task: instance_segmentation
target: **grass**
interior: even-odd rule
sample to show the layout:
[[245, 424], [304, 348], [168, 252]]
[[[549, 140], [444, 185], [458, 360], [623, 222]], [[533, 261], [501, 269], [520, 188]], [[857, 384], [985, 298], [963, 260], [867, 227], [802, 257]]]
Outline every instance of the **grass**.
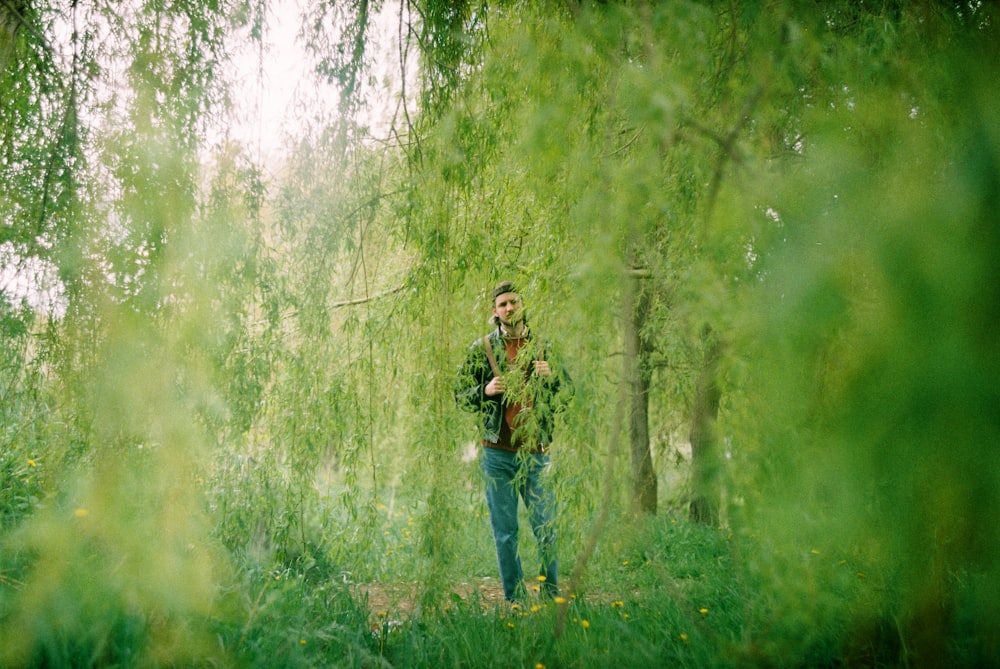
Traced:
[[809, 616], [762, 616], [770, 601], [765, 590], [748, 583], [740, 567], [741, 548], [730, 534], [691, 524], [677, 517], [658, 517], [639, 526], [619, 527], [619, 536], [610, 538], [590, 568], [579, 592], [555, 603], [534, 599], [520, 609], [482, 601], [478, 596], [449, 598], [438, 608], [398, 617], [390, 611], [373, 625], [374, 650], [393, 667], [650, 667], [822, 666], [836, 664], [841, 657], [843, 629], [836, 625], [816, 628]]
[[[609, 536], [585, 573], [578, 592], [553, 603], [534, 598], [522, 608], [511, 608], [456, 580], [454, 588], [422, 606], [418, 587], [374, 611], [361, 591], [317, 574], [297, 574], [293, 571], [256, 574], [244, 590], [257, 591], [246, 625], [227, 629], [227, 644], [244, 665], [262, 666], [278, 656], [291, 667], [333, 663], [342, 666], [447, 667], [636, 667], [830, 666], [842, 659], [845, 627], [831, 616], [827, 625], [816, 625], [808, 602], [801, 602], [804, 611], [780, 610], [783, 594], [763, 588], [763, 570], [749, 583], [744, 563], [746, 546], [726, 532], [694, 525], [679, 517], [661, 516], [639, 524], [619, 524], [615, 536]], [[813, 566], [837, 574], [815, 559]]]
[[[498, 600], [495, 581], [469, 571], [492, 572], [491, 556], [479, 555], [476, 571], [467, 557], [446, 568], [452, 579], [445, 587], [431, 587], [404, 566], [415, 562], [416, 542], [399, 541], [374, 582], [360, 583], [334, 560], [303, 559], [263, 566], [245, 559], [220, 588], [211, 612], [171, 620], [155, 610], [130, 608], [127, 597], [103, 604], [92, 596], [84, 617], [71, 626], [50, 626], [33, 653], [16, 666], [155, 666], [187, 663], [200, 656], [207, 666], [267, 667], [478, 667], [758, 667], [907, 666], [915, 663], [895, 613], [891, 572], [829, 547], [779, 546], [746, 533], [707, 528], [670, 513], [638, 521], [620, 520], [609, 527], [574, 593], [564, 578], [565, 599], [542, 601], [535, 595], [525, 606], [515, 609]], [[981, 666], [992, 658], [984, 623], [975, 619], [973, 607], [991, 595], [982, 589], [988, 577], [969, 573], [958, 579], [957, 615], [949, 642], [951, 666]], [[10, 551], [3, 556], [0, 586], [0, 626], [8, 622], [23, 584], [31, 580], [32, 560]], [[164, 630], [181, 627], [203, 646], [195, 654], [173, 655]], [[573, 573], [573, 555], [563, 554], [565, 575]], [[80, 581], [71, 582], [84, 595], [94, 588]], [[526, 565], [534, 557], [529, 543], [525, 551]], [[396, 567], [401, 578], [387, 577]]]

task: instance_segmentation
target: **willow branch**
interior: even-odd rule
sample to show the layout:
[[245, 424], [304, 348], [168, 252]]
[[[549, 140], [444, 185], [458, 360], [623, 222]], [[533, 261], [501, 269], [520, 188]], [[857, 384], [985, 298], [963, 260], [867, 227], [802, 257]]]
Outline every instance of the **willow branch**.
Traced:
[[407, 286], [401, 285], [394, 288], [362, 297], [339, 301], [328, 306], [332, 309], [362, 304], [382, 298], [403, 291]]
[[[598, 517], [577, 560], [567, 588], [570, 598], [576, 592], [586, 567], [607, 524], [614, 490], [614, 466], [619, 449], [621, 428], [624, 422], [624, 409], [627, 405], [625, 394], [626, 385], [622, 383], [622, 391], [614, 415], [609, 446], [604, 467], [604, 476], [602, 484], [603, 494]], [[554, 629], [554, 638], [560, 638], [565, 628], [565, 620], [568, 612], [569, 600], [565, 599], [559, 601]]]

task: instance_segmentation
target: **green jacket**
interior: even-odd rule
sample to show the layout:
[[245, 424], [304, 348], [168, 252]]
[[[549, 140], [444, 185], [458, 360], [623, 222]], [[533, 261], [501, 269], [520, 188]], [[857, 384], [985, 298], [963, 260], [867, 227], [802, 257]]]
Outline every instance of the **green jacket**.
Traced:
[[[510, 401], [519, 401], [530, 406], [530, 419], [525, 427], [536, 432], [539, 446], [546, 446], [551, 443], [556, 413], [563, 409], [573, 393], [572, 382], [563, 365], [553, 359], [551, 346], [530, 336], [522, 355], [520, 371], [507, 361], [500, 330], [498, 329], [472, 343], [455, 383], [454, 394], [457, 404], [462, 409], [480, 414], [482, 439], [493, 444], [498, 442], [505, 408]], [[501, 395], [490, 397], [485, 396], [485, 388], [494, 375], [484, 347], [484, 339], [489, 342], [501, 373], [508, 381], [508, 391]], [[529, 365], [530, 360], [548, 360], [554, 374], [547, 379], [536, 376]]]

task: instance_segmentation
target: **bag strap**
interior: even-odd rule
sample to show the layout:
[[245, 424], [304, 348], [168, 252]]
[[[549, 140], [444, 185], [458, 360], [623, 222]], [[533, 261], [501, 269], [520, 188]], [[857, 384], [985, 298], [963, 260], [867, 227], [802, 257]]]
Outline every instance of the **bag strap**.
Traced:
[[[494, 376], [499, 377], [501, 373], [498, 366], [493, 349], [489, 340], [489, 336], [488, 334], [483, 337], [483, 344], [485, 352], [489, 361], [490, 366], [493, 372]], [[539, 349], [538, 360], [545, 360], [545, 345], [543, 340], [539, 340]]]
[[483, 338], [483, 345], [494, 376], [499, 377], [501, 374], [489, 339], [489, 335], [485, 335]]

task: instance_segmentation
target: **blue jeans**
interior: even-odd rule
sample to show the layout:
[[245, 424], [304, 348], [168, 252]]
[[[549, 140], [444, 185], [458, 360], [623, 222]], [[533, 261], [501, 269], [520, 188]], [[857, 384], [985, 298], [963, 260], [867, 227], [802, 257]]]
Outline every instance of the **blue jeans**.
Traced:
[[554, 529], [555, 499], [553, 493], [543, 480], [543, 472], [550, 462], [549, 455], [541, 453], [517, 453], [483, 447], [480, 462], [486, 477], [486, 498], [494, 538], [501, 581], [506, 599], [513, 601], [524, 599], [525, 593], [522, 566], [518, 550], [518, 499], [524, 500], [532, 530], [537, 541], [540, 561], [541, 593], [548, 595], [558, 594], [558, 567]]

